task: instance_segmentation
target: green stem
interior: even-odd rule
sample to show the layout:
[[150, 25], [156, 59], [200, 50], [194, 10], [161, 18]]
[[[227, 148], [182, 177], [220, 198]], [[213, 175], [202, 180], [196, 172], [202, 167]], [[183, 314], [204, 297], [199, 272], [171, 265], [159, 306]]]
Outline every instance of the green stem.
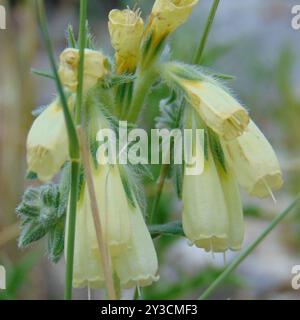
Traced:
[[79, 144], [74, 123], [70, 112], [68, 106], [66, 97], [64, 93], [63, 87], [59, 77], [55, 60], [53, 52], [52, 46], [47, 25], [44, 4], [44, 0], [36, 0], [37, 6], [38, 18], [40, 27], [43, 37], [44, 42], [47, 52], [51, 67], [56, 84], [64, 114], [67, 130], [69, 141], [69, 153], [71, 159], [79, 159]]
[[149, 223], [150, 225], [153, 221], [154, 216], [158, 209], [160, 200], [162, 193], [165, 181], [167, 177], [169, 169], [169, 164], [162, 164], [160, 174], [157, 186], [157, 190], [153, 205], [150, 216], [149, 217]]
[[208, 19], [206, 23], [204, 31], [201, 37], [201, 39], [193, 61], [194, 64], [201, 64], [208, 37], [214, 20], [216, 13], [220, 0], [214, 0], [213, 4], [210, 11]]
[[[79, 162], [80, 154], [79, 143], [74, 122], [68, 107], [67, 101], [61, 81], [59, 77], [53, 51], [46, 20], [46, 15], [43, 0], [36, 0], [39, 23], [42, 32], [43, 38], [52, 70], [55, 80], [61, 103], [63, 110], [69, 141], [69, 154], [71, 161], [71, 185], [70, 198], [69, 215], [68, 232], [66, 252], [66, 275], [65, 298], [69, 300], [72, 299], [72, 288], [73, 270], [74, 248], [76, 218], [77, 196], [79, 180], [80, 166]], [[82, 100], [82, 86], [83, 81], [82, 79], [83, 71], [79, 72], [80, 76], [79, 83], [81, 83], [81, 88], [79, 91], [79, 97], [81, 97], [77, 103], [77, 105], [81, 106]], [[81, 39], [83, 44], [85, 30], [81, 30], [82, 34]], [[81, 5], [81, 9], [84, 12], [83, 8], [86, 1], [82, 1]], [[83, 66], [82, 54], [83, 50], [81, 50], [81, 58], [80, 58], [82, 66]], [[84, 20], [84, 14], [81, 13], [82, 20]]]
[[208, 298], [216, 289], [228, 276], [232, 272], [246, 259], [267, 236], [299, 203], [300, 201], [300, 196], [298, 196], [291, 205], [280, 214], [276, 217], [273, 220], [270, 224], [261, 234], [258, 238], [254, 241], [234, 260], [228, 266], [220, 275], [202, 294], [199, 298], [199, 300], [204, 300]]
[[129, 122], [133, 123], [137, 120], [146, 98], [150, 88], [154, 82], [157, 74], [154, 65], [150, 70], [146, 71], [140, 70], [138, 70], [137, 81], [136, 79], [135, 84], [132, 101], [127, 119]]
[[153, 239], [163, 235], [183, 236], [184, 236], [183, 228], [182, 226], [182, 222], [180, 221], [174, 221], [166, 224], [152, 225], [148, 225], [149, 233], [150, 231], [151, 236]]
[[78, 70], [78, 79], [77, 94], [75, 114], [75, 120], [77, 125], [81, 124], [82, 105], [83, 99], [83, 89], [84, 67], [84, 51], [86, 47], [86, 41], [87, 37], [86, 32], [87, 8], [87, 0], [81, 0], [80, 3], [80, 14], [79, 37], [79, 57], [80, 55]]
[[76, 218], [77, 203], [78, 189], [79, 179], [80, 165], [78, 161], [71, 161], [71, 179], [70, 202], [69, 210], [68, 229], [67, 227], [68, 233], [66, 245], [66, 264], [65, 287], [65, 300], [72, 300], [72, 293], [73, 273], [74, 251], [75, 236]]

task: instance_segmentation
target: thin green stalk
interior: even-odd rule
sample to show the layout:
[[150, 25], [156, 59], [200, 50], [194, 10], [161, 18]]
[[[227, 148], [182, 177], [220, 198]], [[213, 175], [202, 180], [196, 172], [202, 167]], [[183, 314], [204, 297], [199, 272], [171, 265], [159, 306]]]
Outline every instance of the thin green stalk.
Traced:
[[254, 241], [234, 260], [228, 266], [220, 275], [202, 294], [199, 298], [199, 300], [204, 300], [208, 298], [216, 289], [228, 276], [232, 272], [245, 260], [268, 235], [300, 202], [300, 196], [298, 196], [291, 205], [276, 217], [273, 220], [270, 224], [261, 234], [258, 238]]
[[137, 120], [144, 103], [145, 100], [150, 87], [151, 87], [155, 80], [157, 75], [156, 71], [154, 67], [152, 67], [151, 70], [147, 71], [138, 70], [139, 75], [137, 77], [138, 80], [136, 80], [133, 95], [132, 101], [127, 119], [129, 122], [133, 123]]
[[77, 196], [80, 169], [79, 160], [80, 154], [78, 137], [77, 136], [76, 129], [70, 112], [68, 106], [66, 97], [64, 93], [63, 87], [59, 77], [54, 57], [53, 51], [46, 20], [46, 15], [43, 0], [36, 0], [39, 24], [41, 29], [45, 45], [56, 84], [64, 114], [69, 141], [69, 153], [71, 161], [71, 181], [70, 202], [69, 211], [68, 234], [66, 252], [66, 276], [65, 295], [65, 299], [72, 299], [72, 288], [73, 270], [74, 248], [75, 232], [76, 218]]
[[[213, 4], [210, 11], [208, 18], [206, 22], [205, 28], [200, 40], [199, 46], [193, 61], [194, 64], [200, 64], [202, 60], [203, 55], [207, 42], [208, 38], [218, 7], [220, 0], [214, 0]], [[168, 164], [166, 169], [164, 166], [162, 166], [159, 179], [160, 183], [158, 184], [158, 188], [155, 200], [154, 201], [153, 211], [151, 213], [150, 217], [150, 221], [152, 220], [155, 213], [158, 207], [163, 189], [165, 181], [167, 177], [168, 169], [169, 171], [169, 167]], [[184, 100], [183, 99], [182, 104], [184, 104]]]
[[36, 75], [39, 76], [50, 79], [54, 80], [55, 78], [54, 76], [47, 72], [39, 70], [32, 68], [31, 71], [31, 73]]
[[157, 185], [157, 190], [153, 205], [149, 218], [149, 223], [150, 225], [153, 221], [154, 216], [158, 209], [159, 205], [159, 204], [163, 190], [164, 184], [168, 174], [169, 168], [169, 164], [164, 164], [161, 166], [161, 170], [159, 178]]
[[[71, 187], [70, 204], [68, 226], [67, 251], [65, 289], [65, 300], [72, 300], [73, 275], [74, 253], [76, 222], [77, 199], [79, 182], [80, 168], [79, 162], [76, 163], [72, 161], [71, 176]], [[75, 118], [75, 122], [77, 126], [81, 125], [82, 102], [83, 98], [83, 83], [84, 61], [84, 51], [86, 44], [86, 24], [85, 24], [87, 12], [87, 0], [80, 0], [80, 16], [79, 39], [79, 55], [78, 78], [77, 94], [76, 99]], [[80, 148], [78, 142], [78, 153], [80, 153]], [[76, 135], [77, 139], [78, 139], [77, 133]]]
[[203, 55], [211, 28], [217, 11], [220, 0], [214, 0], [213, 4], [210, 11], [208, 19], [206, 23], [204, 31], [201, 37], [201, 39], [193, 61], [194, 64], [201, 64], [203, 56]]
[[36, 0], [37, 5], [38, 19], [44, 42], [48, 56], [58, 92], [63, 110], [67, 128], [68, 137], [70, 142], [69, 145], [69, 151], [71, 159], [79, 159], [79, 144], [74, 123], [70, 112], [68, 106], [66, 97], [64, 93], [63, 87], [59, 77], [55, 60], [53, 52], [52, 44], [50, 38], [46, 20], [46, 17], [44, 5], [44, 0]]
[[82, 105], [83, 99], [83, 87], [84, 65], [84, 51], [86, 47], [86, 41], [87, 37], [86, 32], [87, 8], [87, 0], [81, 0], [80, 3], [80, 15], [79, 38], [79, 57], [80, 55], [78, 70], [78, 79], [77, 94], [75, 114], [75, 120], [77, 125], [81, 124]]
[[75, 233], [76, 221], [77, 200], [79, 179], [80, 165], [79, 161], [71, 161], [71, 178], [70, 201], [68, 222], [68, 233], [66, 245], [66, 263], [65, 286], [65, 300], [71, 300], [72, 298], [73, 270], [74, 254]]

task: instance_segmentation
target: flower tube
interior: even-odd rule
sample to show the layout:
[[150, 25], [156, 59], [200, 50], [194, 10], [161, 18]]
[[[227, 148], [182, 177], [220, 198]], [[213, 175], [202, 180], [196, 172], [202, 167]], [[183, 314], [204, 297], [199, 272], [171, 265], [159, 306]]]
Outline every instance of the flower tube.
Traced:
[[277, 190], [281, 187], [283, 182], [282, 178], [282, 174], [278, 160], [272, 147], [263, 134], [252, 120], [244, 133], [244, 134], [236, 139], [229, 141], [223, 141], [224, 150], [230, 165], [235, 173], [237, 179], [240, 185], [251, 195], [261, 197], [272, 196], [272, 190]]
[[116, 52], [115, 56], [116, 60], [117, 72], [121, 74], [126, 72], [130, 73], [134, 71], [137, 65], [139, 57], [140, 51], [140, 46], [144, 29], [144, 23], [138, 11], [135, 12], [128, 9], [122, 10], [123, 11], [114, 9], [109, 14], [109, 23], [108, 23], [111, 41], [112, 45]]
[[68, 137], [62, 108], [57, 100], [55, 100], [35, 119], [27, 137], [27, 156], [28, 170], [35, 172], [40, 180], [45, 181], [51, 180], [55, 174], [59, 171], [62, 166], [68, 159]]

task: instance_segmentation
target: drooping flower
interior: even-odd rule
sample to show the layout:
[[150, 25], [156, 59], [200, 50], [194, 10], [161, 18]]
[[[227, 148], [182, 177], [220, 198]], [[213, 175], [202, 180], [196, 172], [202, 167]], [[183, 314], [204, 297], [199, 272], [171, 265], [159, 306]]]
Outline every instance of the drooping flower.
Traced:
[[191, 14], [193, 9], [198, 2], [198, 0], [156, 0], [154, 4], [150, 18], [149, 24], [147, 28], [147, 34], [152, 33], [153, 44], [157, 44], [175, 30], [187, 20]]
[[271, 145], [253, 121], [250, 121], [249, 125], [243, 135], [231, 141], [223, 141], [224, 150], [229, 163], [233, 170], [240, 185], [251, 195], [261, 197], [265, 197], [272, 194], [272, 190], [276, 190], [280, 188], [283, 182], [281, 169], [275, 153]]
[[40, 180], [45, 181], [51, 180], [55, 174], [59, 171], [62, 166], [68, 159], [68, 137], [62, 108], [60, 105], [58, 100], [55, 100], [35, 119], [27, 137], [27, 156], [28, 170], [35, 172]]
[[226, 205], [228, 218], [228, 248], [234, 251], [241, 250], [244, 238], [244, 223], [242, 203], [239, 189], [237, 181], [232, 171], [229, 168], [225, 173], [223, 169], [219, 169], [218, 171]]
[[104, 238], [107, 242], [112, 255], [115, 255], [121, 252], [129, 246], [132, 231], [130, 218], [131, 210], [121, 179], [120, 173], [117, 166], [104, 165], [95, 170], [93, 175], [96, 195], [97, 195], [97, 200], [100, 216], [103, 226], [103, 232]]
[[134, 71], [137, 65], [139, 57], [140, 51], [140, 46], [144, 29], [144, 23], [140, 15], [139, 11], [132, 11], [128, 9], [122, 10], [123, 11], [114, 9], [109, 14], [109, 23], [108, 23], [111, 41], [112, 45], [116, 52], [115, 57], [116, 58], [117, 72], [121, 74], [126, 72], [130, 73]]
[[209, 153], [209, 157], [205, 161], [203, 174], [191, 175], [184, 174], [183, 189], [183, 229], [185, 234], [192, 244], [207, 251], [220, 252], [224, 252], [228, 250], [237, 250], [241, 248], [243, 242], [244, 230], [243, 214], [240, 196], [237, 186], [232, 174], [223, 170], [223, 168], [218, 168], [218, 164], [215, 162], [211, 153]]
[[153, 242], [143, 218], [140, 208], [138, 206], [130, 215], [132, 226], [132, 236], [130, 246], [121, 254], [117, 256], [114, 262], [117, 274], [123, 288], [128, 288], [137, 286], [141, 287], [150, 285], [159, 279], [158, 272], [158, 262], [156, 253]]
[[249, 117], [246, 109], [242, 107], [240, 103], [221, 87], [215, 83], [207, 81], [182, 80], [180, 80], [180, 84], [187, 94], [189, 100], [200, 116], [210, 128], [218, 134], [223, 139], [228, 140], [233, 139], [241, 135], [246, 128], [249, 122]]
[[[97, 84], [97, 82], [105, 77], [109, 71], [108, 61], [106, 57], [100, 52], [93, 50], [85, 49], [84, 60], [84, 92], [86, 92], [90, 89]], [[59, 75], [64, 86], [68, 88], [71, 92], [76, 92], [78, 84], [78, 79], [79, 53], [79, 49], [67, 48], [62, 52], [60, 56]]]
[[[158, 280], [157, 272], [158, 268], [157, 258], [153, 242], [145, 223], [138, 205], [134, 208], [128, 204], [123, 187], [116, 168], [109, 172], [108, 166], [103, 166], [98, 172], [94, 172], [94, 183], [104, 240], [108, 246], [110, 263], [112, 270], [116, 272], [122, 288], [126, 288], [149, 285], [154, 281]], [[105, 281], [92, 213], [89, 193], [85, 184], [78, 204], [75, 240], [74, 263], [74, 278], [73, 283], [74, 287], [87, 287], [96, 288], [105, 287]]]
[[[88, 194], [87, 188], [85, 185], [77, 205], [76, 222], [74, 252], [74, 265], [73, 286], [76, 288], [81, 288], [85, 287], [96, 288], [105, 287], [105, 279], [102, 266], [101, 255], [99, 251], [92, 213], [91, 212], [91, 205]], [[68, 233], [68, 228], [66, 231], [66, 240]]]

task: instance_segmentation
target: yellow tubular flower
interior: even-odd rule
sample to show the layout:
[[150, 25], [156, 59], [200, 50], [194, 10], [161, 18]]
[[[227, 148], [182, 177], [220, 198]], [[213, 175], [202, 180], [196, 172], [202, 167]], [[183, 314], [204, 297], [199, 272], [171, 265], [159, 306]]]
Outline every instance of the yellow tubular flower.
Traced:
[[65, 124], [63, 111], [57, 100], [56, 100], [48, 106], [34, 121], [27, 138], [27, 156], [28, 170], [35, 172], [40, 180], [45, 181], [51, 180], [55, 174], [59, 171], [61, 167], [68, 159], [68, 139], [66, 126]]
[[[81, 197], [78, 203], [77, 208], [75, 237], [74, 258], [74, 267], [73, 286], [76, 288], [90, 287], [91, 288], [99, 288], [105, 286], [105, 277], [102, 269], [101, 256], [98, 247], [96, 235], [88, 193], [87, 186], [85, 186], [81, 194]], [[67, 238], [67, 231], [66, 233], [66, 240]]]
[[94, 184], [97, 197], [98, 208], [100, 215], [101, 223], [103, 227], [103, 233], [105, 241], [107, 241], [112, 256], [122, 253], [130, 244], [131, 232], [132, 234], [130, 216], [132, 209], [129, 204], [126, 195], [121, 179], [119, 170], [117, 166], [102, 165], [94, 172]]
[[[84, 91], [86, 92], [94, 86], [95, 86], [99, 79], [103, 79], [108, 72], [108, 61], [106, 57], [100, 52], [88, 49], [85, 49], [84, 66]], [[60, 57], [59, 75], [64, 86], [66, 86], [71, 92], [76, 92], [78, 83], [79, 49], [68, 48], [63, 51]]]
[[235, 251], [241, 249], [243, 243], [244, 237], [244, 223], [242, 203], [239, 189], [235, 178], [232, 172], [227, 170], [226, 174], [221, 168], [219, 172], [220, 179], [223, 191], [227, 209], [228, 219], [229, 224], [228, 235], [228, 249]]
[[109, 16], [109, 21], [108, 26], [112, 45], [116, 52], [115, 59], [116, 57], [117, 73], [133, 72], [136, 68], [139, 56], [140, 50], [140, 46], [142, 37], [144, 30], [144, 23], [138, 11], [135, 12], [128, 9], [123, 10], [114, 10], [110, 11]]
[[232, 141], [223, 141], [224, 150], [232, 168], [240, 185], [251, 195], [261, 197], [272, 196], [272, 190], [278, 190], [283, 184], [282, 175], [278, 160], [272, 147], [263, 134], [252, 120], [250, 123], [243, 135]]
[[183, 185], [183, 230], [189, 240], [199, 248], [203, 248], [207, 251], [222, 252], [228, 249], [228, 232], [229, 224], [226, 203], [217, 170], [211, 154], [209, 154], [209, 160], [205, 162], [204, 170], [202, 174], [198, 175], [185, 175]]
[[158, 261], [154, 245], [139, 208], [131, 213], [132, 235], [131, 244], [129, 248], [125, 250], [122, 254], [118, 255], [114, 262], [117, 274], [121, 282], [121, 286], [124, 288], [129, 288], [137, 286], [141, 287], [150, 285], [159, 279], [158, 272]]
[[231, 140], [241, 135], [248, 125], [249, 121], [249, 117], [247, 111], [241, 106], [239, 102], [218, 85], [207, 81], [199, 81], [185, 80], [181, 79], [179, 83], [186, 92], [194, 108], [196, 109], [200, 116], [210, 128], [216, 132], [220, 137], [226, 140]]
[[149, 23], [147, 32], [153, 32], [153, 38], [154, 44], [158, 43], [167, 36], [174, 31], [188, 19], [193, 9], [198, 2], [198, 0], [156, 0], [152, 10]]

